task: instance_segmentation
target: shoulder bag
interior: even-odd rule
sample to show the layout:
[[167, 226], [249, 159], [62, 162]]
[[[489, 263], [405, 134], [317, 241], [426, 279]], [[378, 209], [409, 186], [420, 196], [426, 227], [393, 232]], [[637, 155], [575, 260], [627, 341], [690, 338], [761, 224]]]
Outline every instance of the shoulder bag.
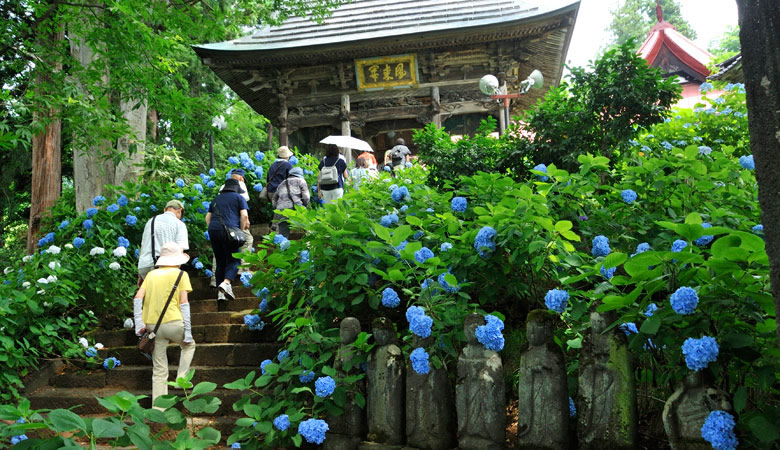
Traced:
[[246, 237], [242, 229], [236, 227], [228, 226], [224, 223], [223, 219], [220, 213], [215, 198], [215, 201], [211, 204], [213, 204], [216, 215], [218, 219], [222, 225], [228, 238], [229, 242], [239, 246], [243, 245], [246, 241]]
[[153, 331], [145, 330], [143, 334], [141, 335], [137, 344], [137, 349], [145, 356], [151, 360], [155, 345], [154, 339], [159, 328], [162, 320], [176, 290], [184, 272], [180, 270], [177, 278], [175, 282], [164, 307], [160, 315]]
[[338, 156], [335, 163], [331, 166], [325, 166], [325, 161], [323, 158], [323, 166], [319, 173], [318, 180], [321, 185], [331, 185], [339, 183], [339, 175], [337, 165], [339, 161]]

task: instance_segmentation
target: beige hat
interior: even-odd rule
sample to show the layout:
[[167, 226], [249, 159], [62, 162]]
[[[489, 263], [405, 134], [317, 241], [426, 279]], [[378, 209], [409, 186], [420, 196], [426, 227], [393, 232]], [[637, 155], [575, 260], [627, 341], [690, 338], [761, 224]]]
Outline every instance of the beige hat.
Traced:
[[288, 158], [294, 154], [289, 150], [290, 149], [286, 146], [280, 146], [277, 150], [277, 157], [284, 158]]
[[166, 209], [171, 208], [171, 207], [175, 209], [183, 209], [184, 207], [183, 203], [180, 200], [174, 199], [166, 203], [165, 208]]
[[185, 254], [182, 247], [174, 241], [164, 243], [160, 250], [160, 255], [156, 263], [157, 266], [176, 266], [184, 264], [189, 260], [189, 255]]

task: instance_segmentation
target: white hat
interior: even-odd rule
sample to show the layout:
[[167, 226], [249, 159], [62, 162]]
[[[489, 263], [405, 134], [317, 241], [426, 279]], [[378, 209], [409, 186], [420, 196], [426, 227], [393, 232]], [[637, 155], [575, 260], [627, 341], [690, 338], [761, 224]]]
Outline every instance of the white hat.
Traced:
[[157, 266], [176, 266], [184, 264], [189, 261], [189, 255], [185, 254], [182, 247], [174, 241], [172, 241], [164, 244], [161, 248], [159, 257], [156, 263]]
[[280, 146], [277, 150], [277, 157], [282, 158], [288, 158], [292, 156], [293, 154], [289, 149], [287, 146]]

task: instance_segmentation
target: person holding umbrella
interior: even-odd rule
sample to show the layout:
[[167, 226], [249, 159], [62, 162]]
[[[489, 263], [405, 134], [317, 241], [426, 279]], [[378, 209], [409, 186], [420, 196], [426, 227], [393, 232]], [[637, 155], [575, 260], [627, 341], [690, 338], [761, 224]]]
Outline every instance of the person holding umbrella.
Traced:
[[325, 203], [332, 203], [343, 196], [344, 190], [344, 179], [350, 180], [347, 170], [347, 164], [344, 160], [339, 158], [339, 151], [337, 145], [331, 144], [326, 147], [326, 155], [320, 163], [318, 167], [320, 172], [318, 178], [318, 198]]

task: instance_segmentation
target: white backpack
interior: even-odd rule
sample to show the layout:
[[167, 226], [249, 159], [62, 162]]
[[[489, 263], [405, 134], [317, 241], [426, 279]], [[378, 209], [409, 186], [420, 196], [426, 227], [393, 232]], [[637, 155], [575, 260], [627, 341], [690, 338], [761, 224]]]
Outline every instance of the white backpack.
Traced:
[[339, 183], [339, 175], [338, 170], [336, 166], [339, 160], [337, 159], [333, 166], [325, 166], [323, 158], [323, 166], [320, 171], [318, 180], [321, 185], [331, 185]]

